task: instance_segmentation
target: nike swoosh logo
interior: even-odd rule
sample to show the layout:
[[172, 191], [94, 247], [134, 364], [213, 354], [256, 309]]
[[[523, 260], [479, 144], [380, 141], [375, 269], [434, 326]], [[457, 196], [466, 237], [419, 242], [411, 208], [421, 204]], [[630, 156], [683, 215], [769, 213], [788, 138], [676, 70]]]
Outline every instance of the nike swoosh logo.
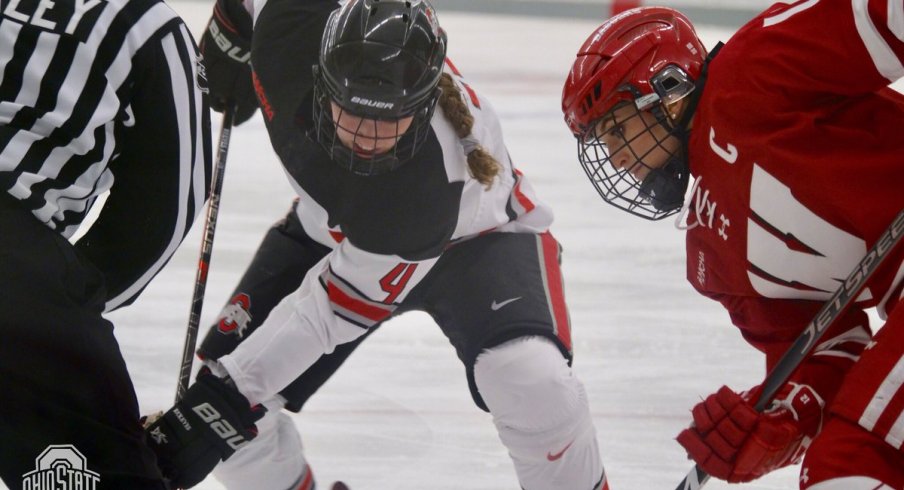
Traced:
[[559, 452], [555, 454], [549, 453], [547, 455], [547, 460], [551, 462], [553, 462], [559, 460], [569, 448], [570, 448], [574, 441], [572, 441], [567, 445]]
[[494, 300], [491, 304], [491, 309], [492, 311], [496, 311], [507, 305], [511, 303], [519, 300], [523, 298], [519, 297], [515, 297], [498, 303]]

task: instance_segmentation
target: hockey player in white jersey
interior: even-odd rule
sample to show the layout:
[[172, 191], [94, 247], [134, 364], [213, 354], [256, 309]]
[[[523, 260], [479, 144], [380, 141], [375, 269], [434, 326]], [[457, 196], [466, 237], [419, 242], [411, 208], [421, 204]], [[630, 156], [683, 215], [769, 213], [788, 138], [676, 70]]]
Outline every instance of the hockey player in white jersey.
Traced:
[[[253, 4], [254, 23], [236, 0], [219, 0], [205, 46], [212, 95], [239, 104], [239, 113], [249, 118], [258, 102], [274, 147], [299, 197], [285, 219], [266, 236], [223, 319], [212, 328], [200, 351], [209, 366], [178, 404], [149, 428], [161, 435], [157, 450], [162, 466], [176, 485], [187, 487], [201, 480], [220, 458], [226, 459], [214, 473], [229, 489], [312, 489], [314, 484], [295, 426], [282, 408], [298, 409], [362, 338], [390, 317], [411, 309], [429, 312], [449, 339], [465, 367], [474, 403], [491, 414], [524, 490], [599, 490], [608, 488], [584, 388], [571, 371], [572, 339], [559, 262], [561, 248], [548, 230], [553, 218], [509, 158], [495, 110], [466, 83], [445, 56], [447, 39], [430, 4], [422, 1], [352, 0], [337, 10], [335, 1], [270, 0]], [[250, 69], [241, 59], [250, 36]], [[253, 85], [258, 101], [246, 97]]]

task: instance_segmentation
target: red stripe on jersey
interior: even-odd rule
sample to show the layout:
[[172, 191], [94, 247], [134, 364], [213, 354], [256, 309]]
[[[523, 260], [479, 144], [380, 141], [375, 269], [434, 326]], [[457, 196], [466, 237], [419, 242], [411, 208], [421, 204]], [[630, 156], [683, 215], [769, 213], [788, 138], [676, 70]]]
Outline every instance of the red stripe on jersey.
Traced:
[[330, 301], [344, 308], [375, 322], [379, 322], [384, 320], [390, 316], [391, 311], [377, 307], [372, 304], [348, 295], [332, 281], [328, 281], [327, 290]]
[[343, 241], [345, 237], [343, 233], [337, 231], [329, 230], [328, 231], [329, 233], [336, 243], [339, 243]]
[[306, 473], [304, 476], [304, 478], [299, 486], [296, 490], [314, 490], [314, 481], [313, 474], [309, 466], [306, 469]]
[[453, 63], [450, 58], [446, 57], [445, 60], [446, 65], [449, 67], [453, 74], [459, 77], [463, 76], [462, 75], [457, 68]]
[[592, 490], [609, 490], [609, 488], [606, 476], [604, 472], [600, 480], [593, 486]]
[[888, 318], [884, 326], [876, 334], [873, 340], [861, 354], [860, 359], [850, 370], [846, 376], [845, 381], [832, 403], [832, 410], [848, 420], [856, 421], [860, 426], [899, 449], [904, 445], [904, 426], [899, 422], [904, 415], [904, 341], [904, 310], [899, 306]]
[[475, 108], [479, 109], [481, 108], [479, 100], [475, 91], [466, 83], [462, 81], [462, 86], [464, 87], [468, 94], [471, 101]]
[[[872, 432], [882, 437], [890, 444], [899, 449], [904, 448], [901, 441], [904, 437], [904, 427], [900, 426], [899, 418], [904, 417], [904, 386], [896, 380], [904, 378], [904, 356], [901, 356], [874, 396], [885, 398], [887, 402], [873, 427]], [[897, 389], [892, 392], [888, 387], [893, 387], [897, 384]]]
[[[466, 83], [462, 80], [458, 80], [462, 85], [468, 94], [472, 104], [478, 109], [480, 109], [480, 105], [479, 100], [475, 91]], [[445, 62], [455, 76], [461, 78], [462, 76], [457, 68], [448, 57], [445, 60]]]
[[904, 390], [898, 390], [882, 417], [880, 419], [876, 431], [885, 435], [885, 441], [900, 450], [904, 450], [904, 441], [901, 440], [904, 438], [904, 431], [900, 424], [900, 418], [904, 416]]
[[550, 306], [555, 325], [556, 334], [566, 348], [571, 352], [572, 344], [569, 316], [565, 301], [563, 281], [558, 259], [558, 243], [549, 232], [540, 234], [541, 247], [549, 294]]
[[523, 173], [519, 170], [515, 169], [514, 171], [517, 175], [516, 179], [516, 183], [513, 189], [513, 193], [516, 199], [520, 205], [524, 208], [525, 212], [529, 212], [535, 208], [535, 204], [522, 192], [521, 188], [521, 184], [523, 177]]

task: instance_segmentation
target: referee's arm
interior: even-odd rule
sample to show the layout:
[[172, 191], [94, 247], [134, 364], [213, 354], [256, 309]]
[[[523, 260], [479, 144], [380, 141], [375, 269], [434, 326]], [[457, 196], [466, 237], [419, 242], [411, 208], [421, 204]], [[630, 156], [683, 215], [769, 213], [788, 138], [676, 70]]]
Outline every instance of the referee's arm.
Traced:
[[126, 124], [117, 128], [118, 154], [111, 159], [110, 167], [115, 179], [104, 207], [95, 223], [76, 245], [105, 274], [107, 289], [107, 311], [130, 304], [167, 262], [190, 229], [208, 197], [211, 165], [210, 118], [206, 99], [198, 85], [198, 57], [194, 40], [181, 20], [174, 19], [138, 51], [133, 59], [132, 83], [123, 85], [121, 95], [130, 100], [131, 117]]

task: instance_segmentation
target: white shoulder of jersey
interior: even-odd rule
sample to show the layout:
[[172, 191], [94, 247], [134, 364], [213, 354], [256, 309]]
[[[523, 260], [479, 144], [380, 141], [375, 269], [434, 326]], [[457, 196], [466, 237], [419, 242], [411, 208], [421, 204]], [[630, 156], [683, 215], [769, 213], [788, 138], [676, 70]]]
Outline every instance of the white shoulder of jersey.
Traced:
[[[502, 174], [506, 174], [511, 172], [507, 150], [505, 146], [501, 127], [497, 113], [488, 100], [480, 96], [456, 74], [450, 71], [447, 66], [446, 73], [452, 76], [462, 94], [470, 112], [474, 119], [471, 133], [468, 138], [471, 144], [479, 145], [491, 154], [504, 168]], [[469, 173], [464, 141], [458, 137], [454, 128], [441, 107], [437, 105], [431, 124], [442, 149], [444, 162], [449, 182], [465, 181], [467, 186], [472, 179]], [[504, 181], [505, 175], [501, 175]]]
[[[455, 81], [474, 119], [468, 143], [459, 138], [441, 108], [437, 107], [431, 123], [442, 150], [447, 176], [450, 182], [464, 181], [458, 223], [452, 239], [456, 239], [490, 231], [533, 232], [544, 232], [552, 222], [552, 211], [538, 200], [522, 174], [515, 169], [504, 141], [502, 127], [498, 114], [488, 100], [481, 96], [457, 74], [446, 68]], [[502, 167], [489, 189], [469, 174], [465, 145], [478, 145], [493, 156]]]

